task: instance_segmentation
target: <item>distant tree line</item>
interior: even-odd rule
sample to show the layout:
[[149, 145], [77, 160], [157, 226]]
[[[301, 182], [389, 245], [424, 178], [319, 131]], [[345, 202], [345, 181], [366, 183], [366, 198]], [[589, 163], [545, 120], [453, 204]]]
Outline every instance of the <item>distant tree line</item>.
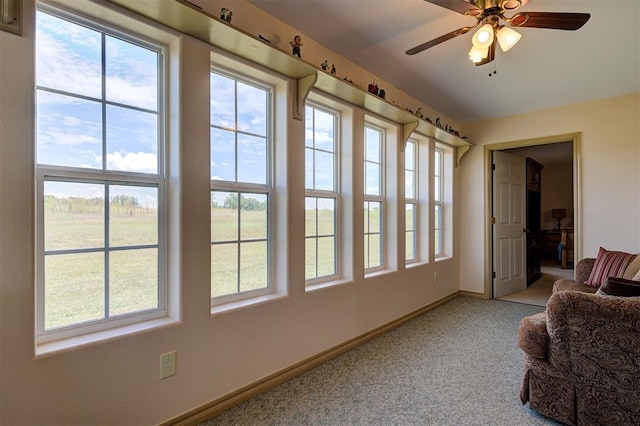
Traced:
[[224, 202], [220, 203], [213, 200], [211, 202], [211, 207], [214, 208], [238, 209], [239, 199], [240, 197], [240, 206], [242, 210], [255, 211], [259, 211], [266, 210], [267, 206], [267, 202], [258, 200], [257, 199], [245, 196], [240, 196], [236, 193], [231, 193], [225, 198]]
[[[65, 197], [59, 198], [52, 195], [46, 195], [44, 198], [45, 211], [52, 213], [65, 214], [104, 214], [105, 203], [103, 198]], [[110, 198], [110, 213], [112, 214], [133, 216], [148, 213], [156, 210], [145, 207], [141, 204], [137, 197], [129, 195], [117, 195]]]

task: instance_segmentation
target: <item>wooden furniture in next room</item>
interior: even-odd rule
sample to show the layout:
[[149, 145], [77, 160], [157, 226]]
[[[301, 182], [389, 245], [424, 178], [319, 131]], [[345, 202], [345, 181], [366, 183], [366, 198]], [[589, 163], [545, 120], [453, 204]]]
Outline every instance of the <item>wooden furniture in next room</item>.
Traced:
[[526, 253], [527, 285], [531, 285], [542, 276], [541, 271], [541, 188], [542, 170], [544, 166], [531, 158], [526, 158], [526, 242]]
[[541, 254], [544, 259], [552, 259], [556, 261], [560, 260], [558, 248], [561, 241], [562, 236], [560, 231], [546, 230], [541, 230]]
[[560, 242], [562, 246], [561, 251], [561, 268], [565, 269], [573, 267], [574, 259], [574, 231], [573, 227], [566, 227], [561, 229], [561, 240]]

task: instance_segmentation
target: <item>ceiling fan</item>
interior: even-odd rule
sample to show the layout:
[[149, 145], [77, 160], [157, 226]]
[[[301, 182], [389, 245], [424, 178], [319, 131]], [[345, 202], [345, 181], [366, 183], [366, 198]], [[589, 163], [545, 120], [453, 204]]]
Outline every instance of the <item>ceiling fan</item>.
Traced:
[[414, 55], [455, 37], [465, 34], [476, 27], [480, 27], [473, 37], [472, 42], [472, 48], [469, 53], [470, 60], [478, 66], [491, 62], [495, 57], [495, 44], [500, 44], [501, 49], [506, 52], [518, 42], [521, 36], [519, 33], [501, 23], [502, 20], [511, 27], [523, 27], [568, 30], [578, 30], [591, 18], [589, 13], [529, 12], [519, 12], [509, 18], [503, 13], [514, 11], [527, 4], [530, 0], [424, 0], [430, 3], [443, 7], [464, 15], [476, 18], [476, 25], [460, 28], [405, 51], [406, 55]]

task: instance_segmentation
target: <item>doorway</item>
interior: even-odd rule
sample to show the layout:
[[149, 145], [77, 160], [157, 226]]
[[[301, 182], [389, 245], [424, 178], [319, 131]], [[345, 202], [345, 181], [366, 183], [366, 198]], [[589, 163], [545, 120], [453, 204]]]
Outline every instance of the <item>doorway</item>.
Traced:
[[[495, 217], [493, 171], [494, 153], [498, 151], [521, 157], [525, 162], [527, 157], [533, 159], [544, 167], [541, 184], [540, 234], [534, 244], [534, 249], [546, 267], [561, 267], [555, 232], [559, 222], [563, 228], [571, 228], [573, 232], [573, 253], [575, 259], [580, 259], [582, 227], [580, 203], [580, 133], [575, 133], [541, 138], [485, 145], [486, 189], [486, 214], [489, 219], [485, 234], [485, 247], [487, 252], [485, 282], [485, 295], [493, 298], [505, 295], [504, 289], [496, 288], [498, 272], [505, 276], [508, 271], [527, 271], [527, 257], [514, 251], [512, 255], [501, 252], [497, 253], [495, 248], [497, 242], [496, 225], [492, 222]], [[565, 218], [556, 218], [558, 210], [566, 210]], [[573, 270], [566, 269], [564, 273], [573, 275]], [[528, 227], [524, 226], [521, 231], [525, 236]]]

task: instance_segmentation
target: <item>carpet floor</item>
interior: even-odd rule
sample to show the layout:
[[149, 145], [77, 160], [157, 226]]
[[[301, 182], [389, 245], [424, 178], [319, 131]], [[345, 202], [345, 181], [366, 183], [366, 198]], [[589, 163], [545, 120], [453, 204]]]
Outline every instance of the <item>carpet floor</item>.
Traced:
[[387, 333], [220, 414], [201, 424], [205, 426], [224, 425], [553, 425], [559, 424], [522, 405], [518, 396], [522, 376], [523, 354], [516, 344], [518, 323], [523, 317], [542, 311], [541, 307], [495, 300], [482, 300], [466, 297], [457, 298]]

